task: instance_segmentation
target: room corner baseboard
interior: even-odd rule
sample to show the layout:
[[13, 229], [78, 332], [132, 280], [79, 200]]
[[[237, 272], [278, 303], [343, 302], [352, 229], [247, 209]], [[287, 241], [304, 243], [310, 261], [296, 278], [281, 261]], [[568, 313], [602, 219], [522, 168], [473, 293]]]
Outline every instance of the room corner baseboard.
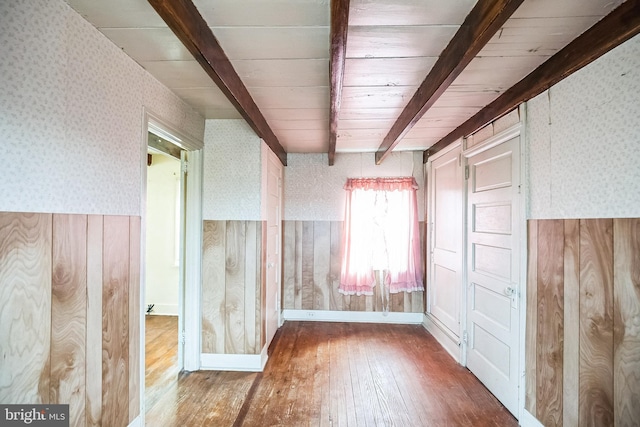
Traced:
[[425, 328], [452, 357], [456, 362], [461, 363], [461, 351], [459, 338], [454, 335], [437, 321], [427, 314], [424, 314], [422, 323]]
[[262, 372], [268, 360], [267, 349], [266, 344], [260, 354], [215, 354], [205, 353], [201, 354], [201, 370], [235, 371], [252, 372]]
[[388, 312], [390, 313], [377, 312], [345, 311], [309, 310], [299, 310], [285, 309], [282, 313], [283, 320], [296, 321], [313, 321], [336, 322], [373, 323], [421, 324], [423, 321], [423, 313]]
[[525, 427], [544, 427], [544, 425], [529, 412], [525, 409], [523, 409], [522, 414], [519, 421], [519, 425]]
[[127, 426], [130, 427], [143, 427], [142, 420], [141, 416], [139, 415]]

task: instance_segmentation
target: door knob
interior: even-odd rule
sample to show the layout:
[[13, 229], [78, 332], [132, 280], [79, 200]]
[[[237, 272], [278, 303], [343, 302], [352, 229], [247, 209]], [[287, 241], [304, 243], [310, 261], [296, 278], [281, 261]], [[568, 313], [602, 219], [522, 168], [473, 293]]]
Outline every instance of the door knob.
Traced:
[[509, 286], [505, 288], [504, 293], [504, 294], [508, 296], [512, 296], [516, 294], [516, 289], [513, 287]]
[[267, 268], [273, 268], [275, 266], [274, 262], [269, 262], [267, 266], [269, 267]]

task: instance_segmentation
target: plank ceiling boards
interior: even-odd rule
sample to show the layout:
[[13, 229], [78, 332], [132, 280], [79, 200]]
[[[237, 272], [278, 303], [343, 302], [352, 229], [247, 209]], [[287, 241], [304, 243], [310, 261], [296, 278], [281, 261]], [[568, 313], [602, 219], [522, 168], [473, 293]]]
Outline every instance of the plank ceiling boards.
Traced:
[[[248, 92], [285, 151], [293, 153], [325, 153], [330, 151], [330, 40], [331, 0], [191, 0], [219, 43]], [[386, 136], [473, 8], [478, 0], [350, 0], [342, 93], [337, 122], [335, 152], [373, 152], [378, 150]], [[425, 150], [437, 143], [578, 36], [621, 4], [622, 0], [525, 0], [421, 118], [406, 128], [394, 150]], [[243, 117], [146, 0], [113, 0], [106, 2], [91, 0], [66, 0], [68, 4], [160, 81], [208, 119], [239, 119]]]
[[403, 109], [475, 4], [475, 1], [463, 0], [449, 2], [445, 8], [439, 0], [351, 0], [348, 41], [342, 102], [336, 152], [361, 151], [376, 151], [382, 140]]
[[287, 152], [327, 152], [329, 136], [328, 112], [329, 108], [329, 23], [330, 17], [329, 0], [282, 0], [265, 2], [260, 0], [195, 0], [194, 3], [210, 27], [272, 129]]
[[[552, 0], [525, 0], [519, 8], [463, 71], [444, 94], [415, 126], [426, 126], [433, 121], [434, 115], [446, 112], [456, 114], [464, 122], [491, 102], [582, 33], [621, 4], [622, 0], [570, 0], [559, 2]], [[412, 129], [401, 142], [403, 148], [410, 149], [428, 148]], [[457, 126], [445, 126], [440, 122], [436, 122], [437, 126], [453, 131]]]

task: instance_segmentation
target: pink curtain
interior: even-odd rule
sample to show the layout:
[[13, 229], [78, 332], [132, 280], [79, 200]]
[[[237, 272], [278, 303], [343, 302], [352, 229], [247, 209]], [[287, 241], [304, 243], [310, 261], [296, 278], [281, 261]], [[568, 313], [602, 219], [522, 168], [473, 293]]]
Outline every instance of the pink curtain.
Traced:
[[349, 295], [372, 295], [375, 284], [374, 270], [384, 271], [384, 281], [390, 293], [419, 291], [423, 291], [422, 271], [416, 191], [418, 187], [414, 177], [408, 178], [370, 178], [348, 179], [345, 188], [347, 194], [342, 242], [342, 266], [339, 292]]

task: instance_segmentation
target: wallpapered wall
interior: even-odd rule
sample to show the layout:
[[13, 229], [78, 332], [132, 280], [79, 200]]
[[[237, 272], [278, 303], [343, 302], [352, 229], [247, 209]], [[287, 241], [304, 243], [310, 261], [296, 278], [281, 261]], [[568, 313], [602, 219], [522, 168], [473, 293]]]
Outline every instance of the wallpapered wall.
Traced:
[[140, 215], [141, 193], [143, 127], [143, 106], [195, 139], [203, 140], [204, 119], [131, 59], [61, 0], [26, 0], [17, 2], [0, 2], [0, 101], [0, 129], [2, 152], [0, 159], [0, 211], [52, 212], [129, 215]]
[[530, 196], [529, 217], [537, 219], [550, 218], [569, 218], [638, 217], [640, 213], [640, 92], [640, 36], [636, 36], [527, 103], [528, 175]]
[[229, 119], [227, 120], [206, 120], [204, 142], [205, 146], [204, 155], [203, 215], [203, 220], [261, 220], [261, 140], [243, 119]]
[[344, 216], [344, 192], [343, 187], [347, 178], [360, 177], [377, 177], [414, 176], [419, 186], [418, 195], [419, 217], [423, 219], [424, 213], [422, 152], [393, 152], [379, 167], [375, 163], [375, 153], [336, 153], [334, 166], [328, 166], [327, 154], [288, 154], [288, 165], [284, 170], [284, 211], [283, 220], [322, 221], [342, 221]]

